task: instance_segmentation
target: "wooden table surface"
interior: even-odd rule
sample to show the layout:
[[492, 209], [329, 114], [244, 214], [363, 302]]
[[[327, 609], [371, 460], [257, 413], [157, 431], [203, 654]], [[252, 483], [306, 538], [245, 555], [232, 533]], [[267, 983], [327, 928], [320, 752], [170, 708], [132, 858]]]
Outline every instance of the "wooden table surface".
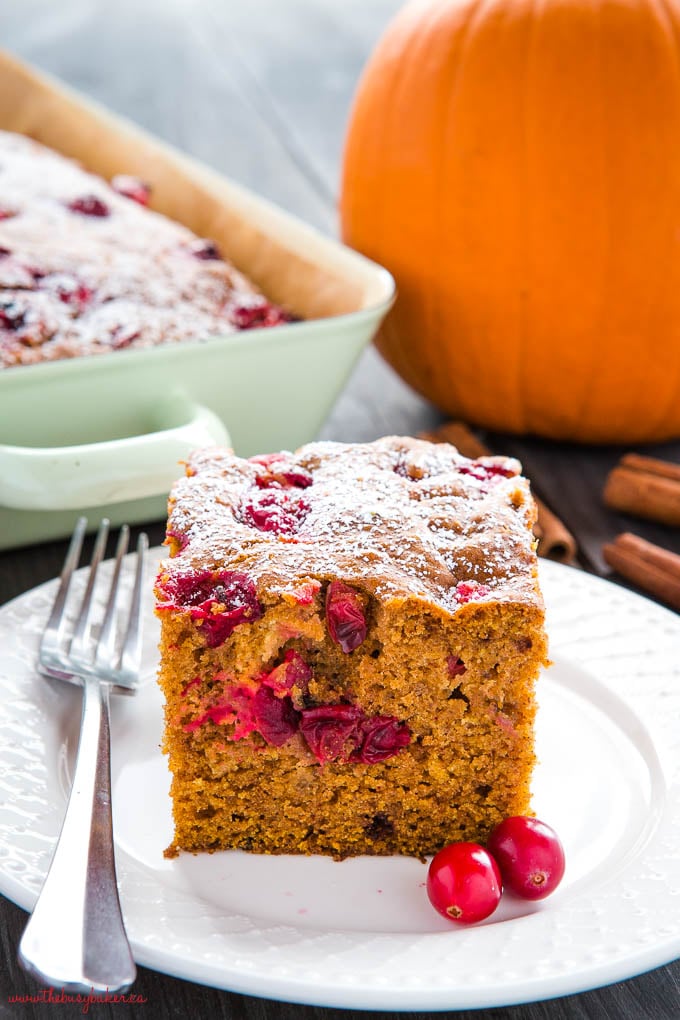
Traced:
[[[327, 233], [336, 233], [336, 201], [343, 136], [352, 92], [367, 55], [392, 13], [401, 5], [397, 0], [164, 0], [60, 0], [10, 0], [0, 5], [0, 43], [296, 214]], [[485, 437], [495, 450], [519, 456], [540, 495], [562, 514], [578, 539], [584, 568], [606, 574], [600, 546], [620, 531], [631, 530], [680, 553], [679, 531], [640, 523], [607, 511], [600, 500], [604, 476], [623, 451], [614, 447], [593, 449], [503, 436]], [[412, 434], [441, 422], [439, 413], [408, 390], [370, 349], [362, 359], [323, 429], [322, 437], [346, 441], [369, 440], [388, 433]], [[145, 1018], [207, 1016], [253, 1020], [337, 1020], [369, 1014], [262, 1000], [211, 989], [142, 969], [132, 991], [147, 1000], [141, 1005], [91, 1007], [95, 1016]], [[680, 963], [674, 963], [619, 984], [559, 999], [513, 1007], [456, 1013], [460, 1017], [523, 1020], [595, 1018], [661, 1020], [680, 1017]], [[13, 904], [0, 898], [0, 1016], [77, 1016], [79, 1007], [8, 1004], [8, 997], [37, 991], [37, 987], [15, 964], [16, 947], [27, 915]], [[0, 554], [0, 603], [58, 574], [65, 548], [62, 542]], [[649, 451], [680, 462], [680, 442]], [[152, 544], [163, 540], [161, 521], [148, 527]], [[375, 1018], [398, 1014], [372, 1013]]]

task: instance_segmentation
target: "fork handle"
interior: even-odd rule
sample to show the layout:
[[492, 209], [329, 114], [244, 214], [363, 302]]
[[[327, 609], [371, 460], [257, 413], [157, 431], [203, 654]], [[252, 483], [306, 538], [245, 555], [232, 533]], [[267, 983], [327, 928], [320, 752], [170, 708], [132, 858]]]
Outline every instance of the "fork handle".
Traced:
[[117, 887], [113, 843], [111, 801], [109, 687], [94, 677], [85, 677], [83, 681], [82, 720], [74, 777], [63, 825], [47, 876], [20, 943], [18, 952], [21, 965], [47, 986], [80, 991], [113, 991], [126, 989], [135, 980], [136, 970], [124, 927]]

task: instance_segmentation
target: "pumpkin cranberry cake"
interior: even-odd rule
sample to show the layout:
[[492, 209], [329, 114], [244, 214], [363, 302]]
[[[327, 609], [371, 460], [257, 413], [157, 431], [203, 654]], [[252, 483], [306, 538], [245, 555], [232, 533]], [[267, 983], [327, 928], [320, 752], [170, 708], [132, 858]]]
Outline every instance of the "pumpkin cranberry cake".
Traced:
[[161, 627], [160, 683], [166, 702], [165, 746], [172, 775], [175, 840], [165, 853], [233, 848], [269, 853], [350, 855], [395, 853], [424, 856], [455, 840], [481, 840], [506, 816], [527, 814], [533, 762], [534, 683], [547, 655], [533, 537], [534, 503], [517, 461], [497, 456], [468, 460], [450, 445], [391, 437], [367, 444], [311, 443], [296, 451], [242, 459], [223, 449], [196, 452], [171, 493], [167, 534], [170, 556], [161, 566], [156, 589]]
[[146, 207], [151, 193], [142, 181], [121, 174], [109, 184], [71, 161], [24, 136], [0, 131], [0, 369], [71, 357], [192, 340], [291, 321], [292, 316], [260, 295], [251, 283], [222, 257], [217, 245]]

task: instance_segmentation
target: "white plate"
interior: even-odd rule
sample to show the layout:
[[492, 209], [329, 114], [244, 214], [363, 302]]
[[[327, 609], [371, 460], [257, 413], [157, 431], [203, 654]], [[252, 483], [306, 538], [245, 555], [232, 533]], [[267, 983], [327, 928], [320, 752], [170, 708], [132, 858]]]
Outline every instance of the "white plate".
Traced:
[[[540, 681], [534, 805], [537, 815], [554, 826], [564, 841], [568, 864], [564, 882], [551, 898], [533, 906], [505, 895], [497, 913], [478, 927], [454, 928], [431, 909], [424, 890], [425, 865], [408, 858], [358, 858], [338, 863], [326, 858], [267, 857], [231, 852], [166, 861], [161, 854], [171, 837], [168, 772], [159, 748], [162, 721], [161, 702], [154, 680], [157, 630], [149, 598], [143, 685], [137, 697], [113, 699], [113, 792], [119, 880], [128, 931], [138, 963], [188, 979], [254, 995], [320, 1005], [399, 1010], [431, 1010], [504, 1005], [573, 993], [635, 975], [680, 956], [680, 619], [649, 601], [573, 569], [541, 563], [553, 664]], [[0, 891], [30, 910], [43, 879], [65, 807], [79, 724], [79, 691], [37, 678], [32, 669], [38, 636], [55, 589], [50, 582], [0, 609], [0, 789]]]

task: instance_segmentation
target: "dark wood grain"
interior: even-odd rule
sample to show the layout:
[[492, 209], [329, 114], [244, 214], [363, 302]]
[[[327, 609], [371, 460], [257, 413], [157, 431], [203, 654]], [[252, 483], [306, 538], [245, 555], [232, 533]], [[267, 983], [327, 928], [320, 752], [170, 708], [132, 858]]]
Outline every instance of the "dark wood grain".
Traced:
[[[58, 5], [41, 0], [0, 3], [0, 42], [7, 47], [329, 233], [336, 232], [336, 196], [345, 124], [360, 68], [399, 0], [189, 0], [119, 0], [107, 4], [93, 0], [63, 0]], [[613, 514], [603, 507], [600, 496], [606, 474], [623, 451], [613, 447], [592, 449], [531, 439], [494, 435], [484, 437], [493, 449], [520, 457], [545, 502], [557, 509], [579, 541], [584, 566], [605, 573], [600, 547], [620, 531], [632, 530], [680, 553], [680, 533]], [[346, 441], [369, 440], [386, 433], [412, 434], [440, 423], [442, 415], [403, 385], [372, 349], [363, 357], [322, 431], [322, 437]], [[148, 1001], [140, 1006], [98, 1006], [91, 1011], [96, 1017], [169, 1018], [192, 1016], [253, 1020], [353, 1020], [367, 1013], [277, 1003], [210, 989], [142, 969], [133, 990]], [[680, 964], [676, 963], [623, 983], [561, 999], [502, 1009], [458, 1012], [458, 1018], [505, 1020], [676, 1020], [680, 1013]], [[27, 915], [13, 904], [0, 899], [0, 1017], [81, 1016], [77, 1007], [10, 1005], [7, 996], [33, 992], [37, 986], [15, 965], [15, 950]], [[52, 544], [0, 554], [0, 603], [58, 574], [66, 543]], [[645, 451], [680, 462], [680, 443]], [[162, 522], [147, 527], [153, 544], [162, 541]], [[399, 1015], [394, 1013], [371, 1013], [378, 1020]], [[416, 1013], [420, 1020], [442, 1014]]]

